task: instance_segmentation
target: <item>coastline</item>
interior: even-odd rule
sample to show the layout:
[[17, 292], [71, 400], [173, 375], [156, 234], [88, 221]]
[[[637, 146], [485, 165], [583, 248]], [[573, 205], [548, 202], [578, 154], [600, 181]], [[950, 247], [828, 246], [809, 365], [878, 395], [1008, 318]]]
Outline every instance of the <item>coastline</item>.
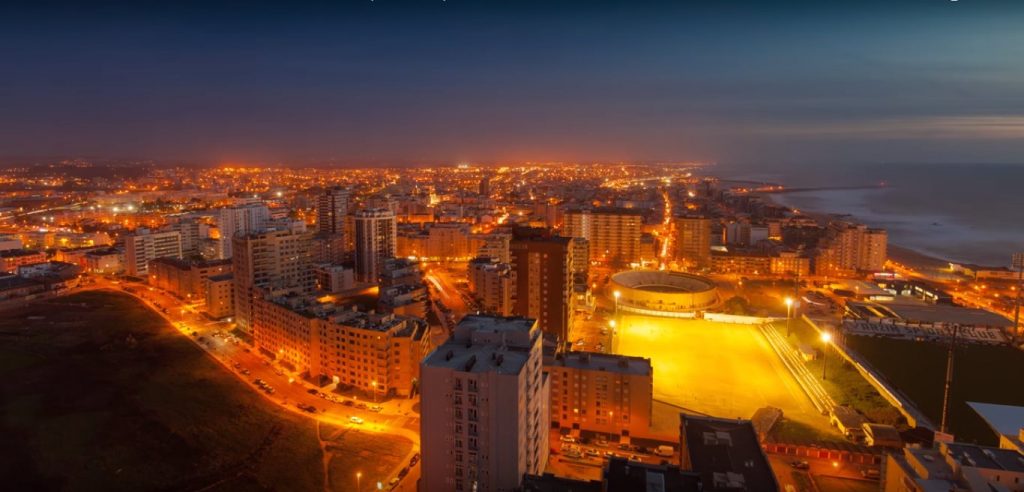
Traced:
[[[958, 262], [920, 251], [913, 248], [889, 242], [887, 249], [887, 258], [916, 270], [934, 273], [948, 268], [949, 264]], [[795, 214], [811, 217], [817, 220], [821, 220], [830, 218], [856, 217], [850, 213], [836, 212], [806, 211], [801, 210]], [[773, 205], [787, 208], [791, 211], [795, 209], [772, 197], [777, 193], [757, 193], [758, 196]]]

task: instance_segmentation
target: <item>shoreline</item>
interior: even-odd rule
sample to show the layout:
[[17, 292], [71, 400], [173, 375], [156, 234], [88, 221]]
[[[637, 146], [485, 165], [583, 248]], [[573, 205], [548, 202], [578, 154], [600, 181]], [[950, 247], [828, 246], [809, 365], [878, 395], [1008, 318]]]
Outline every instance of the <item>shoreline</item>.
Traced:
[[[891, 259], [917, 270], [929, 270], [933, 271], [947, 268], [950, 263], [964, 263], [947, 258], [943, 258], [939, 256], [895, 243], [889, 242], [887, 246], [887, 259]], [[852, 214], [841, 212], [799, 211], [795, 215], [803, 215], [819, 220], [827, 219], [831, 217], [841, 218], [846, 217], [856, 217]], [[792, 212], [795, 209], [773, 198], [779, 192], [760, 192], [756, 195], [773, 205], [786, 208]], [[876, 188], [874, 187], [856, 187], [860, 188]]]

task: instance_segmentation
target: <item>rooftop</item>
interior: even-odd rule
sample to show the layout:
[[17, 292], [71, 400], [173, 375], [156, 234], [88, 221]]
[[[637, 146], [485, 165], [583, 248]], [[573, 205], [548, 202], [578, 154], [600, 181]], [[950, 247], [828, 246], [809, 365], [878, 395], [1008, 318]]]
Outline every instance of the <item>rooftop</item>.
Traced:
[[1024, 456], [1013, 450], [962, 443], [944, 443], [940, 445], [947, 450], [946, 454], [963, 466], [967, 466], [998, 470], [1005, 470], [1024, 474]]
[[705, 490], [710, 491], [718, 490], [777, 491], [778, 487], [775, 476], [759, 443], [757, 435], [750, 421], [744, 420], [689, 416], [681, 413], [681, 451], [684, 466], [700, 474]]
[[701, 479], [698, 473], [680, 471], [680, 467], [673, 465], [656, 465], [630, 461], [620, 457], [613, 457], [608, 462], [603, 472], [607, 491], [685, 492], [707, 490], [713, 490], [706, 487], [701, 488]]
[[609, 354], [594, 352], [569, 352], [557, 354], [545, 361], [545, 365], [621, 373], [639, 375], [652, 375], [652, 368], [650, 359], [641, 357]]

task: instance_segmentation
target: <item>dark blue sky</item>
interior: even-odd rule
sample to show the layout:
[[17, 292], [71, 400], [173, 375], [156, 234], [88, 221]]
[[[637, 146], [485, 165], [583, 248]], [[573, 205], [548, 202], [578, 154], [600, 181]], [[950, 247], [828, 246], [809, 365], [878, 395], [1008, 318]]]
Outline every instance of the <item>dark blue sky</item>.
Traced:
[[111, 3], [87, 7], [37, 3], [0, 7], [0, 156], [98, 156], [212, 161], [299, 161], [392, 162], [538, 160], [700, 160], [755, 163], [921, 161], [964, 162], [1022, 162], [1024, 154], [1024, 2], [990, 0], [782, 1], [707, 0], [699, 2], [418, 1], [364, 0], [331, 5], [275, 6], [251, 2], [162, 6]]

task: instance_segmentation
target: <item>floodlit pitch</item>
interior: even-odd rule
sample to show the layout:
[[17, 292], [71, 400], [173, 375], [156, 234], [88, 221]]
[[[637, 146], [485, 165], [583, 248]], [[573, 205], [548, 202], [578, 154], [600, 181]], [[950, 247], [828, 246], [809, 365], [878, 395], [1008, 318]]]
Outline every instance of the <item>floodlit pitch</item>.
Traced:
[[696, 412], [727, 418], [750, 418], [756, 409], [766, 406], [781, 407], [786, 417], [822, 429], [828, 429], [827, 420], [818, 413], [755, 326], [631, 315], [622, 315], [618, 330], [617, 353], [651, 358], [654, 369], [654, 398]]

